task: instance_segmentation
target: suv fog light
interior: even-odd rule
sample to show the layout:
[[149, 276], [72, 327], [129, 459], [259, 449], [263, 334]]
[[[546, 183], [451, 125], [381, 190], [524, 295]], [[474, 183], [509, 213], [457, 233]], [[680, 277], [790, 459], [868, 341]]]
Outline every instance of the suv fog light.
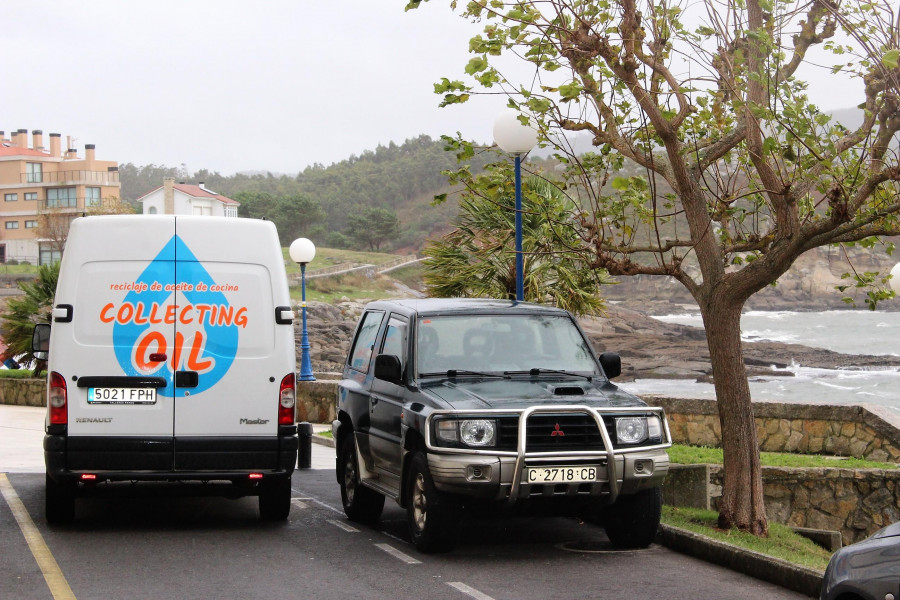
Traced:
[[467, 481], [490, 481], [492, 477], [492, 468], [488, 465], [469, 465], [467, 468], [466, 477]]
[[653, 472], [653, 461], [648, 459], [646, 460], [639, 460], [635, 461], [634, 466], [634, 473], [637, 475], [651, 475]]
[[647, 425], [647, 419], [643, 417], [625, 417], [616, 419], [616, 429], [617, 439], [620, 443], [629, 444], [634, 444], [639, 443], [647, 439], [648, 426]]
[[485, 447], [493, 445], [495, 436], [495, 425], [493, 420], [476, 419], [478, 420], [464, 420], [460, 421], [460, 431], [461, 441], [469, 446], [476, 447]]

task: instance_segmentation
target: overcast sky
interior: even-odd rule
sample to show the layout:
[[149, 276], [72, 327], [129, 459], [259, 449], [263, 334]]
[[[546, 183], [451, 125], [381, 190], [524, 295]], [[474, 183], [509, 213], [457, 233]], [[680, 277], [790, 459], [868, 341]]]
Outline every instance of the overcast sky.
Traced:
[[[491, 141], [491, 126], [506, 102], [500, 97], [475, 98], [466, 105], [438, 109], [439, 97], [433, 93], [433, 83], [442, 77], [461, 78], [468, 56], [468, 39], [480, 29], [451, 12], [448, 1], [435, 0], [405, 14], [406, 0], [89, 0], [0, 0], [0, 17], [5, 51], [0, 64], [0, 129], [7, 133], [22, 128], [73, 137], [80, 156], [86, 143], [96, 144], [97, 159], [175, 167], [184, 164], [191, 173], [203, 167], [227, 175], [237, 171], [264, 170], [293, 174], [314, 163], [328, 165], [383, 144], [426, 134], [435, 137], [460, 131], [469, 139]], [[860, 101], [840, 98], [831, 82], [831, 95], [819, 105], [829, 109], [853, 106]]]

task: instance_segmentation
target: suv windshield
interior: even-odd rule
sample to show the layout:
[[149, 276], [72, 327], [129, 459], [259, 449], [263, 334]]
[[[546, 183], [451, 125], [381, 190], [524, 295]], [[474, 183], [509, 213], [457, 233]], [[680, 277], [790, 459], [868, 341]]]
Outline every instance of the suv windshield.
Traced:
[[533, 369], [544, 369], [592, 375], [599, 374], [589, 347], [573, 322], [565, 316], [535, 315], [469, 315], [424, 317], [419, 319], [417, 330], [417, 376], [445, 374], [449, 371], [493, 373], [509, 371], [528, 372]]

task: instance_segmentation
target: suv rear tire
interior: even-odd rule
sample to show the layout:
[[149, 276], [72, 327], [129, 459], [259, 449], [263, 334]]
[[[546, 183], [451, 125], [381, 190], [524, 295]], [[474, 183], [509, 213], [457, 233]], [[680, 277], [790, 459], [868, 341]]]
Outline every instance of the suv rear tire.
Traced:
[[412, 455], [408, 479], [406, 503], [408, 524], [411, 540], [418, 550], [425, 553], [449, 551], [456, 545], [459, 511], [459, 505], [455, 498], [441, 492], [435, 486], [429, 469], [426, 455], [419, 451]]
[[63, 525], [73, 523], [75, 515], [75, 485], [57, 482], [46, 473], [45, 496], [45, 516], [48, 523], [52, 525]]
[[651, 544], [656, 536], [660, 521], [662, 501], [660, 487], [648, 488], [631, 495], [619, 496], [615, 504], [605, 508], [603, 512], [603, 523], [606, 533], [612, 544], [618, 548], [627, 549], [645, 548]]
[[385, 500], [384, 496], [361, 484], [354, 433], [345, 437], [340, 446], [339, 476], [342, 504], [345, 513], [350, 520], [361, 523], [370, 524], [378, 520], [382, 513]]

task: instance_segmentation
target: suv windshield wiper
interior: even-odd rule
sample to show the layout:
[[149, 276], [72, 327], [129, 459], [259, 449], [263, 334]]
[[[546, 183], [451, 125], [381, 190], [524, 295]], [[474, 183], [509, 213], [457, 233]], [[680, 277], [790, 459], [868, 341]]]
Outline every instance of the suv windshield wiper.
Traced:
[[589, 382], [593, 380], [593, 376], [579, 373], [553, 369], [539, 368], [533, 368], [527, 371], [504, 371], [504, 375], [524, 374], [527, 373], [532, 376], [536, 376], [541, 374], [550, 373], [584, 378]]
[[472, 376], [493, 377], [507, 379], [511, 378], [507, 374], [493, 373], [476, 371], [472, 371], [461, 369], [452, 369], [445, 372], [422, 373], [418, 376], [423, 377], [433, 377], [438, 376], [442, 377], [455, 378], [460, 375], [467, 376]]

